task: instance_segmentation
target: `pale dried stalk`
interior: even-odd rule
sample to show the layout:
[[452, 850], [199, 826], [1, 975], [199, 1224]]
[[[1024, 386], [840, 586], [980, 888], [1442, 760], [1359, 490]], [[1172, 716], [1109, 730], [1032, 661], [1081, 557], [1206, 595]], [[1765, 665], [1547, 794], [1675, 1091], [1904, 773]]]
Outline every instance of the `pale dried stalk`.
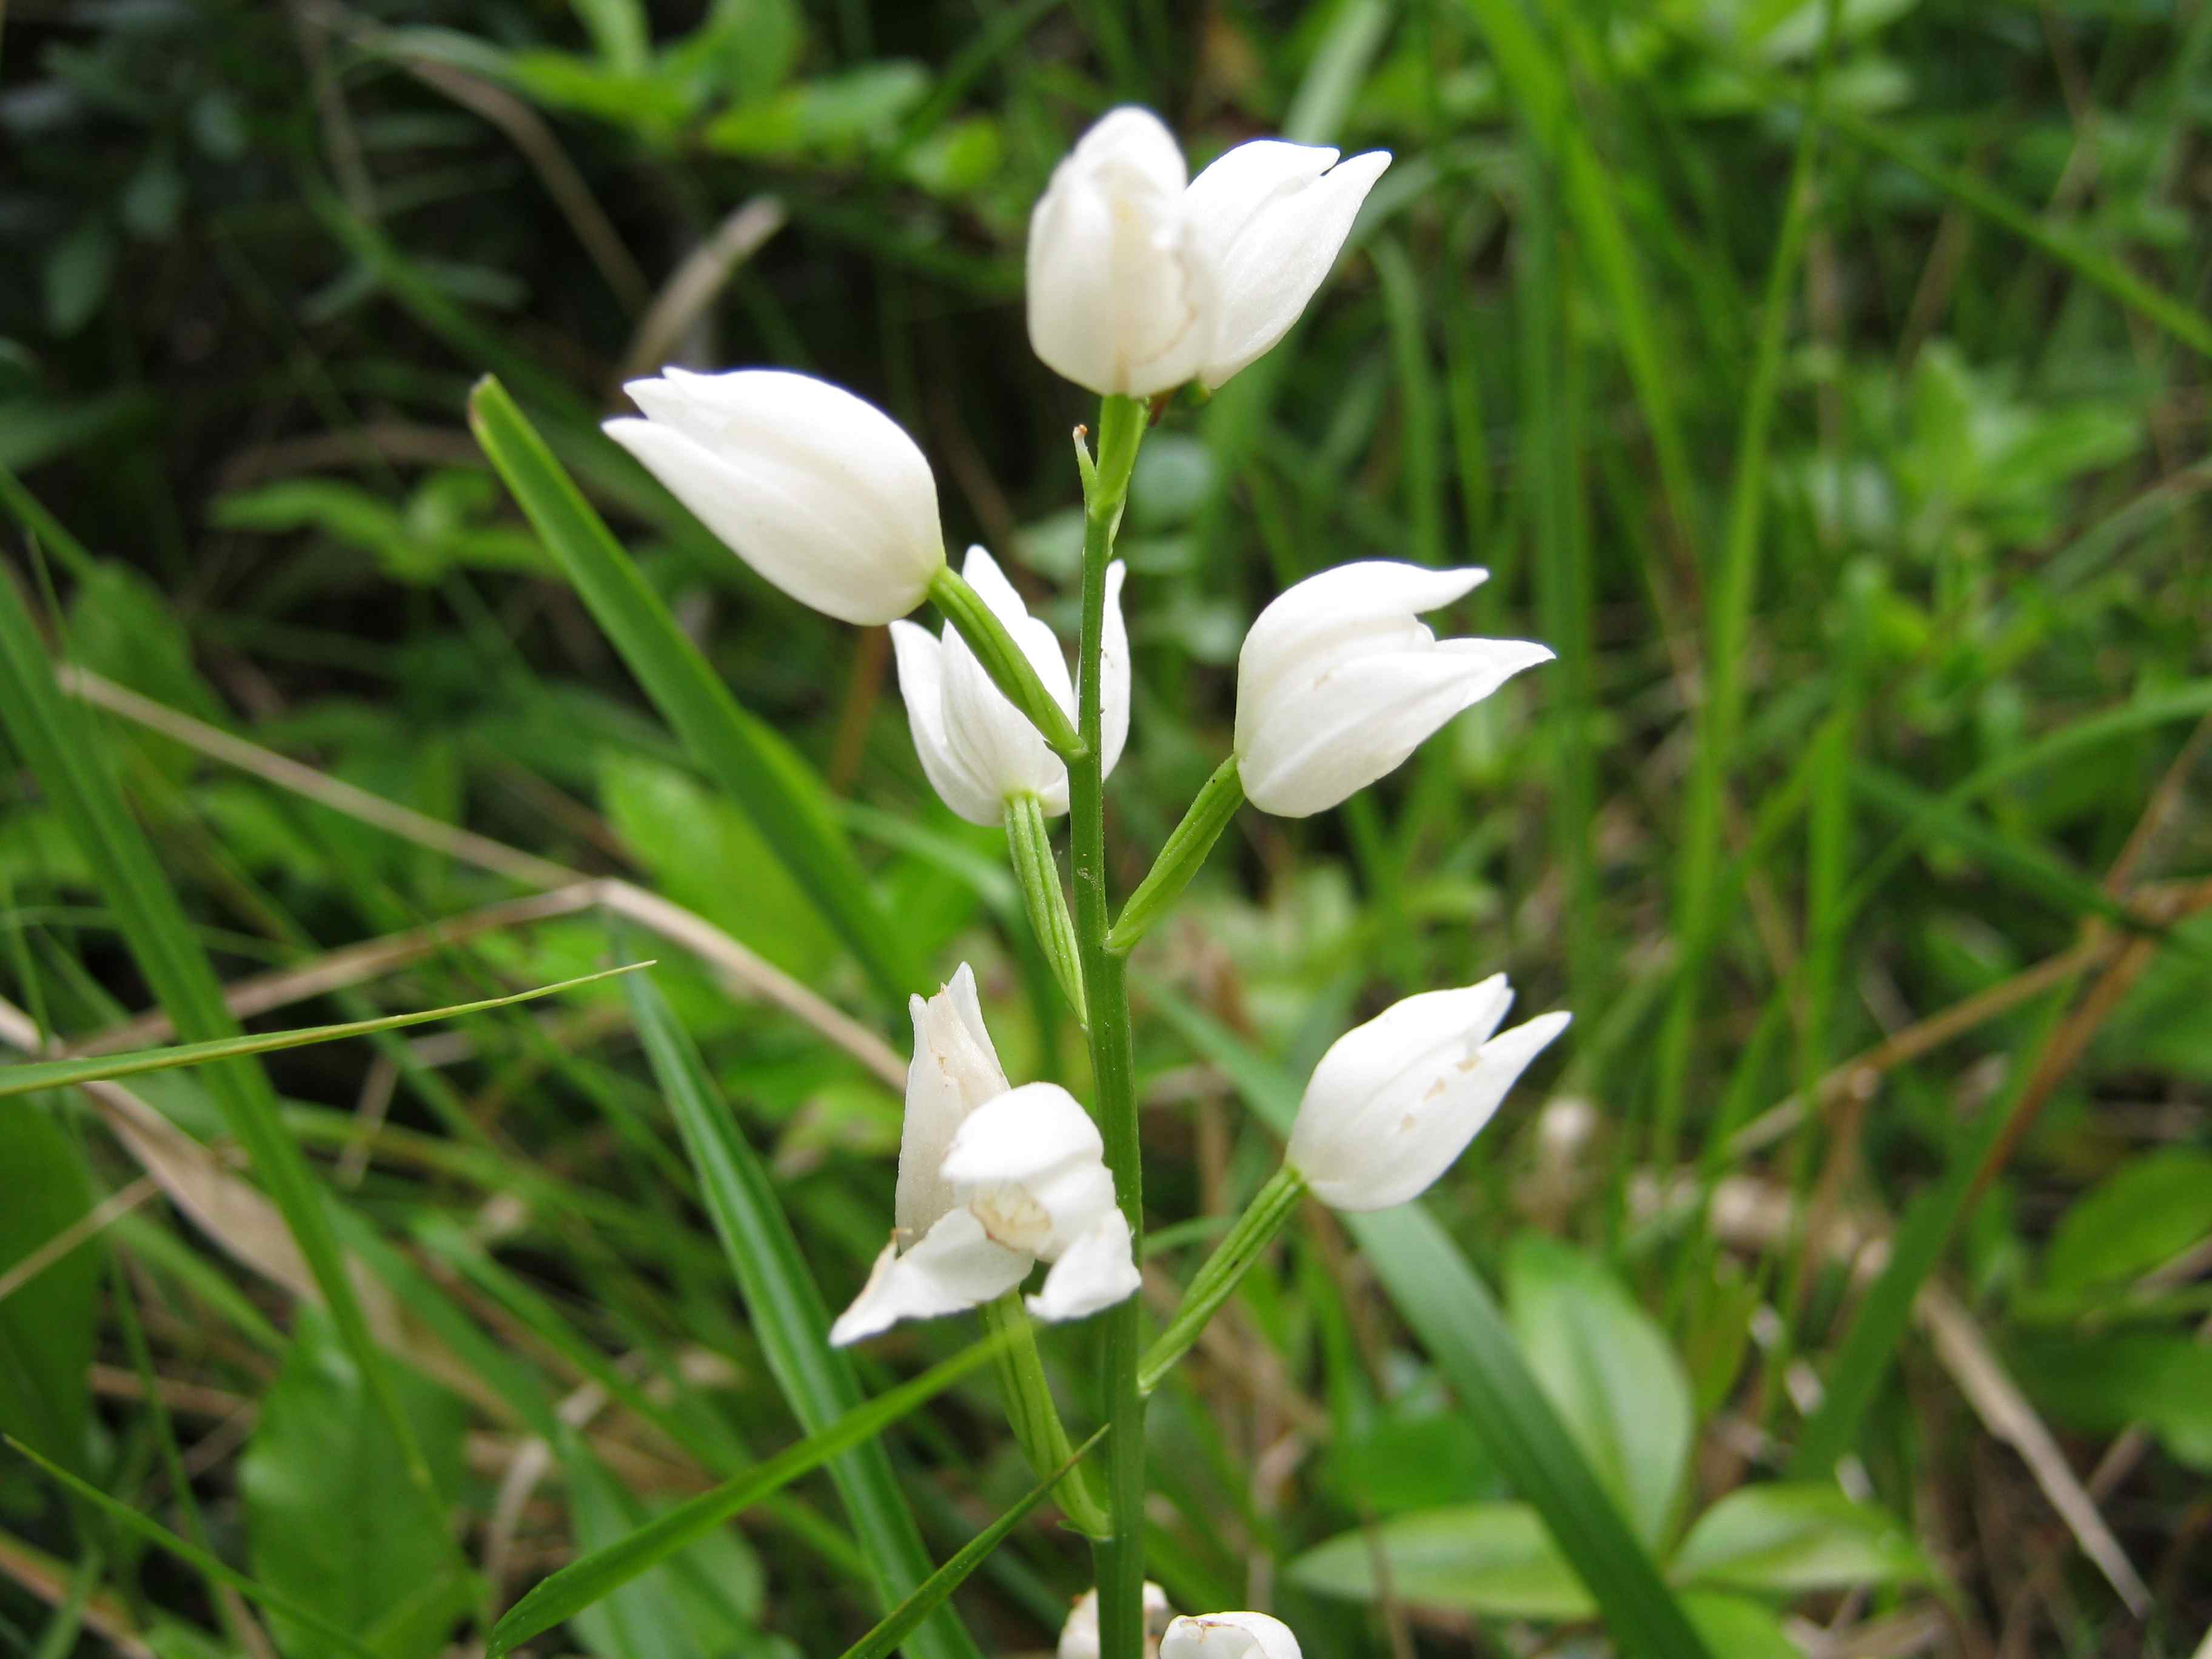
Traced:
[[[599, 906], [690, 951], [717, 972], [733, 995], [776, 1005], [842, 1048], [896, 1090], [904, 1088], [905, 1062], [883, 1038], [698, 915], [621, 878], [596, 878], [415, 811], [198, 720], [75, 665], [64, 665], [58, 673], [64, 690], [216, 760], [419, 845], [530, 887], [551, 890], [499, 915], [497, 906], [471, 915], [483, 920], [474, 931]], [[363, 977], [439, 948], [471, 920], [461, 918], [353, 947], [352, 969]], [[320, 963], [247, 981], [268, 997], [293, 975], [320, 970]], [[141, 1030], [167, 1030], [165, 1016], [149, 1014]], [[257, 1012], [301, 998], [288, 996], [258, 1005]]]
[[739, 265], [747, 261], [781, 228], [788, 216], [782, 201], [769, 195], [748, 199], [728, 215], [711, 235], [695, 247], [668, 278], [638, 324], [617, 375], [617, 384], [657, 371], [673, 356], [683, 337], [713, 304]]
[[[37, 1598], [58, 1608], [69, 1603], [71, 1597], [70, 1577], [64, 1565], [0, 1532], [0, 1571]], [[128, 1659], [159, 1659], [159, 1656], [138, 1638], [130, 1615], [111, 1594], [95, 1591], [80, 1604], [83, 1623]]]
[[142, 1177], [94, 1206], [0, 1274], [0, 1303], [65, 1255], [161, 1191], [160, 1185], [150, 1177]]

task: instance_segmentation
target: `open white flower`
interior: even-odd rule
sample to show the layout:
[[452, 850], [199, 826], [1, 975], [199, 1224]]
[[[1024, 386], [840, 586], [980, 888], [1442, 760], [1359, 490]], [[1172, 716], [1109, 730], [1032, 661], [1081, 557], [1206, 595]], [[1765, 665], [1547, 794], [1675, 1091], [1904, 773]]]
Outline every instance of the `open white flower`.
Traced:
[[607, 421], [604, 429], [647, 467], [703, 524], [764, 578], [804, 604], [842, 620], [861, 624], [884, 623], [915, 610], [945, 562], [933, 477], [920, 449], [896, 421], [849, 392], [809, 376], [772, 369], [702, 374], [672, 367], [659, 377], [629, 382], [625, 389], [646, 415]]
[[1297, 1638], [1283, 1622], [1263, 1613], [1239, 1611], [1175, 1619], [1168, 1626], [1160, 1644], [1159, 1659], [1303, 1659]]
[[1571, 1023], [1568, 1012], [1553, 1012], [1495, 1036], [1514, 996], [1502, 973], [1469, 988], [1414, 994], [1338, 1039], [1325, 1054], [1307, 1085], [1285, 1156], [1321, 1200], [1340, 1210], [1373, 1210], [1403, 1203], [1419, 1195], [1443, 1173], [1492, 1117], [1524, 1069]]
[[1151, 112], [1125, 106], [1100, 118], [1059, 166], [1031, 217], [1027, 259], [1028, 319], [1033, 349], [1057, 373], [1099, 393], [1147, 398], [1195, 379], [1216, 387], [1275, 344], [1297, 319], [1334, 262], [1363, 200], [1391, 158], [1376, 151], [1340, 163], [1334, 149], [1259, 140], [1234, 148], [1187, 184], [1187, 165], [1173, 135]]
[[[1055, 1659], [1100, 1659], [1101, 1647], [1098, 1624], [1098, 1597], [1095, 1589], [1085, 1592], [1074, 1601], [1059, 1638]], [[1170, 1620], [1170, 1607], [1165, 1592], [1159, 1584], [1146, 1580], [1142, 1589], [1146, 1659], [1156, 1659], [1160, 1637]]]
[[1474, 638], [1439, 641], [1416, 617], [1459, 599], [1488, 577], [1482, 568], [1438, 570], [1402, 562], [1375, 561], [1341, 565], [1297, 583], [1267, 605], [1248, 634], [1240, 653], [1234, 747], [1245, 795], [1260, 811], [1299, 817], [1334, 806], [1392, 770], [1454, 715], [1492, 694], [1510, 677], [1554, 656], [1551, 649], [1533, 642]]
[[1028, 1308], [1038, 1317], [1055, 1321], [1084, 1317], [1133, 1294], [1139, 1284], [1127, 1223], [1117, 1206], [1098, 1130], [1072, 1095], [1048, 1082], [1010, 1088], [982, 1021], [973, 972], [965, 963], [934, 997], [909, 1002], [915, 1032], [895, 1200], [895, 1231], [860, 1294], [831, 1328], [830, 1341], [841, 1347], [878, 1334], [902, 1319], [934, 1317], [973, 1308], [1019, 1285], [1039, 1260], [1053, 1265]]
[[[1069, 808], [1066, 767], [1030, 722], [999, 690], [963, 638], [948, 624], [939, 640], [917, 623], [894, 622], [890, 626], [901, 688], [916, 750], [933, 787], [954, 812], [975, 823], [997, 825], [1008, 796], [1034, 793], [1049, 817]], [[1047, 624], [1030, 615], [1020, 596], [985, 550], [970, 548], [963, 573], [1031, 663], [1045, 688], [1072, 718], [1076, 714], [1076, 692], [1060, 645]], [[1102, 763], [1110, 775], [1126, 743], [1129, 722], [1130, 655], [1120, 599], [1125, 570], [1118, 560], [1108, 568], [1101, 655]]]

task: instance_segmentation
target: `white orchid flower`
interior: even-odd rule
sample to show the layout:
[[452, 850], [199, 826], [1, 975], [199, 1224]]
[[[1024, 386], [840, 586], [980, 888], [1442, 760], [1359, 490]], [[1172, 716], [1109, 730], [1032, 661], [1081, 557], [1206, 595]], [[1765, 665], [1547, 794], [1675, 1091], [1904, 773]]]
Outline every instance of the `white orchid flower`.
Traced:
[[624, 388], [645, 415], [607, 421], [604, 430], [628, 449], [711, 531], [765, 579], [805, 605], [848, 623], [876, 625], [905, 615], [919, 605], [945, 562], [933, 476], [918, 446], [891, 417], [849, 392], [809, 376], [778, 370], [747, 370], [707, 375], [670, 367], [661, 376], [629, 382]]
[[1391, 771], [1454, 715], [1494, 692], [1507, 678], [1554, 655], [1540, 643], [1474, 638], [1440, 641], [1415, 617], [1463, 596], [1488, 576], [1480, 568], [1443, 570], [1378, 560], [1342, 565], [1299, 582], [1267, 605], [1246, 636], [1239, 658], [1234, 747], [1245, 796], [1261, 811], [1285, 817], [1304, 817], [1332, 807]]
[[1159, 1659], [1303, 1659], [1296, 1636], [1279, 1620], [1255, 1612], [1227, 1612], [1194, 1617], [1178, 1617], [1169, 1625], [1160, 1644]]
[[971, 1309], [1017, 1287], [1040, 1260], [1052, 1265], [1037, 1294], [1026, 1299], [1031, 1313], [1049, 1322], [1083, 1318], [1132, 1295], [1139, 1285], [1127, 1222], [1118, 1207], [1098, 1129], [1067, 1091], [1045, 1082], [1010, 1088], [983, 1023], [972, 969], [965, 963], [933, 998], [910, 1000], [915, 1033], [895, 1200], [895, 1231], [859, 1295], [831, 1328], [831, 1344], [844, 1346], [878, 1334], [901, 1320], [938, 1316]]
[[[1057, 1646], [1056, 1659], [1100, 1659], [1101, 1647], [1098, 1623], [1098, 1596], [1094, 1588], [1076, 1599], [1063, 1626]], [[1156, 1659], [1160, 1637], [1170, 1620], [1170, 1606], [1163, 1587], [1146, 1580], [1142, 1592], [1146, 1659]]]
[[[1049, 817], [1069, 810], [1066, 767], [1036, 730], [994, 684], [963, 638], [948, 624], [939, 639], [918, 624], [895, 621], [890, 626], [900, 684], [915, 747], [931, 784], [951, 810], [973, 823], [997, 825], [1010, 795], [1034, 793]], [[1030, 661], [1047, 690], [1073, 719], [1077, 712], [1075, 688], [1059, 641], [1043, 621], [1033, 616], [985, 549], [970, 548], [963, 574]], [[1104, 774], [1110, 775], [1125, 746], [1129, 725], [1130, 659], [1121, 599], [1125, 568], [1118, 560], [1109, 567], [1101, 657], [1102, 759]]]
[[1125, 106], [1100, 118], [1059, 166], [1031, 216], [1027, 258], [1028, 318], [1033, 349], [1057, 373], [1101, 394], [1148, 398], [1196, 379], [1215, 388], [1274, 345], [1297, 320], [1333, 264], [1363, 200], [1391, 158], [1376, 151], [1340, 163], [1335, 149], [1267, 139], [1237, 146], [1190, 181], [1176, 138], [1151, 112]]
[[1342, 1210], [1378, 1210], [1410, 1200], [1437, 1181], [1490, 1120], [1525, 1068], [1571, 1023], [1568, 1012], [1553, 1012], [1495, 1036], [1514, 998], [1502, 973], [1473, 987], [1416, 994], [1338, 1039], [1324, 1054], [1306, 1087], [1285, 1156], [1321, 1201]]

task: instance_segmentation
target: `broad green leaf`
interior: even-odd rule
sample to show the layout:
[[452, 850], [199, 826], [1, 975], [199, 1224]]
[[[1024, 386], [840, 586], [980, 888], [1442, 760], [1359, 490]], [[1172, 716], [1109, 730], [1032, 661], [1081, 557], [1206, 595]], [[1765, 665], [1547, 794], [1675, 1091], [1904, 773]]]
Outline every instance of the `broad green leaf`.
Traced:
[[915, 63], [890, 61], [863, 65], [840, 75], [792, 86], [768, 99], [736, 107], [708, 125], [703, 138], [709, 148], [729, 154], [768, 157], [805, 155], [848, 156], [871, 143], [890, 139], [901, 118], [927, 94], [928, 73]]
[[[92, 867], [136, 963], [180, 1036], [188, 1042], [216, 1040], [239, 1033], [213, 969], [144, 833], [129, 811], [108, 764], [96, 728], [62, 696], [36, 629], [13, 583], [0, 581], [0, 721]], [[279, 1122], [276, 1098], [265, 1074], [249, 1057], [212, 1063], [204, 1079], [298, 1245], [426, 1510], [437, 1503], [431, 1477], [340, 1254], [323, 1192]]]
[[[839, 944], [817, 909], [781, 866], [750, 819], [730, 803], [708, 793], [690, 775], [648, 757], [611, 748], [601, 757], [599, 795], [610, 823], [651, 878], [654, 890], [708, 918], [780, 968], [808, 982], [816, 981], [835, 957]], [[742, 882], [729, 878], [733, 870], [748, 872]]]
[[2201, 1085], [2212, 1084], [2212, 1022], [2204, 1016], [2212, 1001], [2212, 915], [2200, 915], [2176, 925], [2173, 934], [2190, 947], [2186, 951], [2162, 952], [2120, 1006], [2100, 1029], [2092, 1054], [2102, 1067], [2123, 1073], [2168, 1072]]
[[[1524, 1358], [1486, 1284], [1425, 1206], [1417, 1201], [1394, 1209], [1341, 1216], [1397, 1311], [1429, 1350], [1441, 1375], [1451, 1384], [1513, 1487], [1539, 1513], [1561, 1555], [1572, 1565], [1624, 1651], [1649, 1659], [1712, 1659], [1655, 1563], [1580, 1452]], [[1149, 1006], [1201, 1055], [1220, 1067], [1243, 1097], [1279, 1135], [1287, 1136], [1297, 1110], [1302, 1088], [1219, 1024], [1170, 992], [1152, 995]]]
[[901, 1000], [927, 979], [906, 949], [902, 935], [878, 905], [834, 818], [799, 779], [790, 751], [739, 707], [499, 383], [487, 377], [471, 398], [471, 422], [482, 446], [599, 623], [688, 750], [750, 816], [777, 856], [892, 1000]]
[[[585, 1645], [605, 1659], [692, 1659], [700, 1653], [730, 1656], [762, 1651], [769, 1639], [756, 1626], [764, 1588], [760, 1566], [745, 1539], [726, 1526], [702, 1533], [663, 1564], [571, 1618], [571, 1629]], [[579, 1547], [594, 1553], [619, 1541], [650, 1519], [644, 1505], [587, 1455], [564, 1459], [574, 1534]]]
[[2171, 1147], [2134, 1159], [2074, 1203], [2061, 1218], [2043, 1258], [2042, 1291], [2045, 1296], [2075, 1301], [2112, 1291], [2180, 1254], [2212, 1234], [2212, 1153], [2190, 1147]]
[[[0, 1430], [64, 1464], [83, 1470], [91, 1401], [88, 1376], [99, 1309], [99, 1253], [88, 1240], [52, 1260], [0, 1300]], [[3, 1275], [82, 1218], [93, 1203], [88, 1177], [74, 1140], [46, 1113], [33, 1107], [0, 1114], [0, 1275]]]
[[1518, 1503], [1483, 1503], [1407, 1514], [1328, 1540], [1293, 1559], [1287, 1571], [1292, 1582], [1320, 1594], [1370, 1601], [1383, 1594], [1378, 1567], [1386, 1568], [1389, 1595], [1409, 1604], [1504, 1617], [1571, 1620], [1589, 1618], [1595, 1611], [1586, 1589], [1559, 1553], [1535, 1510]]
[[0, 1067], [0, 1099], [46, 1089], [69, 1086], [307, 1046], [476, 1013], [571, 990], [651, 966], [641, 962], [505, 996], [436, 1009], [292, 1030], [226, 1038], [139, 1051]]
[[1739, 1596], [1713, 1591], [1692, 1590], [1680, 1598], [1690, 1619], [1712, 1652], [1729, 1659], [1804, 1659], [1803, 1650], [1789, 1638], [1777, 1613], [1761, 1603]]
[[1912, 1538], [1886, 1511], [1852, 1501], [1831, 1485], [1766, 1484], [1741, 1487], [1722, 1498], [1698, 1519], [1670, 1565], [1677, 1582], [1790, 1595], [1866, 1585], [1925, 1582], [1935, 1573]]
[[[427, 1659], [446, 1645], [454, 1619], [471, 1604], [476, 1586], [453, 1539], [426, 1516], [371, 1413], [359, 1370], [319, 1313], [302, 1309], [285, 1366], [265, 1395], [240, 1468], [251, 1567], [267, 1586], [357, 1632], [384, 1659]], [[442, 1492], [458, 1488], [465, 1414], [454, 1397], [404, 1370], [395, 1370], [403, 1401]], [[277, 1619], [270, 1631], [285, 1653], [308, 1659], [326, 1651], [319, 1633]]]
[[97, 1509], [124, 1530], [145, 1540], [215, 1583], [224, 1584], [275, 1613], [319, 1635], [333, 1650], [359, 1659], [386, 1659], [386, 1656], [365, 1644], [359, 1636], [331, 1621], [317, 1610], [235, 1570], [217, 1557], [173, 1534], [131, 1505], [124, 1503], [9, 1437], [4, 1443], [75, 1495]]
[[1661, 1331], [1609, 1272], [1589, 1256], [1537, 1234], [1525, 1234], [1512, 1242], [1505, 1266], [1506, 1300], [1528, 1363], [1597, 1473], [1620, 1499], [1647, 1543], [1657, 1547], [1669, 1529], [1689, 1461], [1694, 1430], [1693, 1407], [1685, 1369]]
[[2015, 1371], [2037, 1404], [2058, 1421], [2085, 1433], [2110, 1436], [2136, 1422], [2147, 1424], [2176, 1460], [2200, 1472], [2212, 1474], [2212, 1346], [2184, 1335], [2133, 1331], [2101, 1336], [2033, 1339], [2019, 1345]]
[[489, 1640], [491, 1659], [591, 1606], [706, 1536], [738, 1513], [835, 1457], [868, 1443], [887, 1427], [994, 1358], [996, 1345], [983, 1341], [920, 1376], [848, 1412], [819, 1431], [742, 1474], [662, 1513], [620, 1538], [575, 1560], [536, 1586], [501, 1619]]
[[[764, 1163], [741, 1134], [687, 1032], [677, 1024], [648, 974], [626, 980], [632, 1011], [653, 1073], [672, 1114], [767, 1361], [787, 1401], [811, 1435], [823, 1435], [837, 1418], [860, 1405], [860, 1385], [850, 1358], [828, 1345], [830, 1316]], [[896, 1607], [931, 1575], [924, 1544], [881, 1444], [866, 1441], [836, 1456], [829, 1468], [874, 1573], [884, 1607]], [[910, 1638], [913, 1659], [975, 1659], [975, 1646], [950, 1608], [940, 1608], [922, 1620]]]

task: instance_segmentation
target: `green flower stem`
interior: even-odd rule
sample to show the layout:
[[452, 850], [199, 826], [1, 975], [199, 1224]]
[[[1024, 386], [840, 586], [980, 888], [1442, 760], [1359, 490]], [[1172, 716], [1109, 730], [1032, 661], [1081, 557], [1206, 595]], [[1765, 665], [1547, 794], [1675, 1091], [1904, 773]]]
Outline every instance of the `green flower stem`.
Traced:
[[1164, 844], [1152, 867], [1126, 902], [1108, 935], [1107, 949], [1125, 956], [1158, 919], [1165, 914], [1200, 866], [1245, 799], [1236, 758], [1232, 755], [1211, 775]]
[[[1101, 675], [1107, 571], [1148, 411], [1142, 403], [1111, 396], [1102, 404], [1095, 463], [1084, 468], [1085, 524], [1079, 657], [1079, 725], [1084, 751], [1069, 760], [1075, 922], [1090, 1014], [1088, 1035], [1096, 1096], [1095, 1108], [1118, 1199], [1140, 1255], [1143, 1224], [1140, 1159], [1124, 958], [1107, 949], [1109, 916], [1104, 857]], [[1103, 1659], [1142, 1659], [1145, 1489], [1144, 1398], [1137, 1383], [1143, 1333], [1140, 1299], [1133, 1296], [1103, 1314], [1104, 1396], [1109, 1425], [1108, 1499], [1110, 1534], [1093, 1542]]]
[[1034, 793], [1011, 796], [1005, 804], [1004, 819], [1010, 855], [1033, 930], [1054, 975], [1079, 1021], [1088, 1024], [1083, 975], [1073, 923], [1050, 842], [1048, 829], [1041, 802]]
[[995, 685], [1040, 732], [1056, 753], [1071, 763], [1083, 750], [1083, 744], [1063, 708], [1046, 689], [1032, 665], [997, 616], [965, 580], [947, 564], [930, 581], [929, 598], [971, 648]]
[[1285, 1163], [1258, 1192], [1192, 1280], [1171, 1322], [1145, 1352], [1138, 1378], [1141, 1393], [1149, 1395], [1189, 1348], [1289, 1219], [1307, 1189], [1304, 1176]]
[[983, 1324], [992, 1338], [1003, 1340], [994, 1362], [999, 1376], [1006, 1417], [1033, 1471], [1041, 1479], [1064, 1467], [1069, 1470], [1059, 1481], [1056, 1496], [1071, 1526], [1096, 1540], [1110, 1531], [1108, 1517], [1082, 1465], [1070, 1466], [1073, 1447], [1057, 1412], [1036, 1342], [1033, 1327], [1018, 1289], [982, 1305]]

